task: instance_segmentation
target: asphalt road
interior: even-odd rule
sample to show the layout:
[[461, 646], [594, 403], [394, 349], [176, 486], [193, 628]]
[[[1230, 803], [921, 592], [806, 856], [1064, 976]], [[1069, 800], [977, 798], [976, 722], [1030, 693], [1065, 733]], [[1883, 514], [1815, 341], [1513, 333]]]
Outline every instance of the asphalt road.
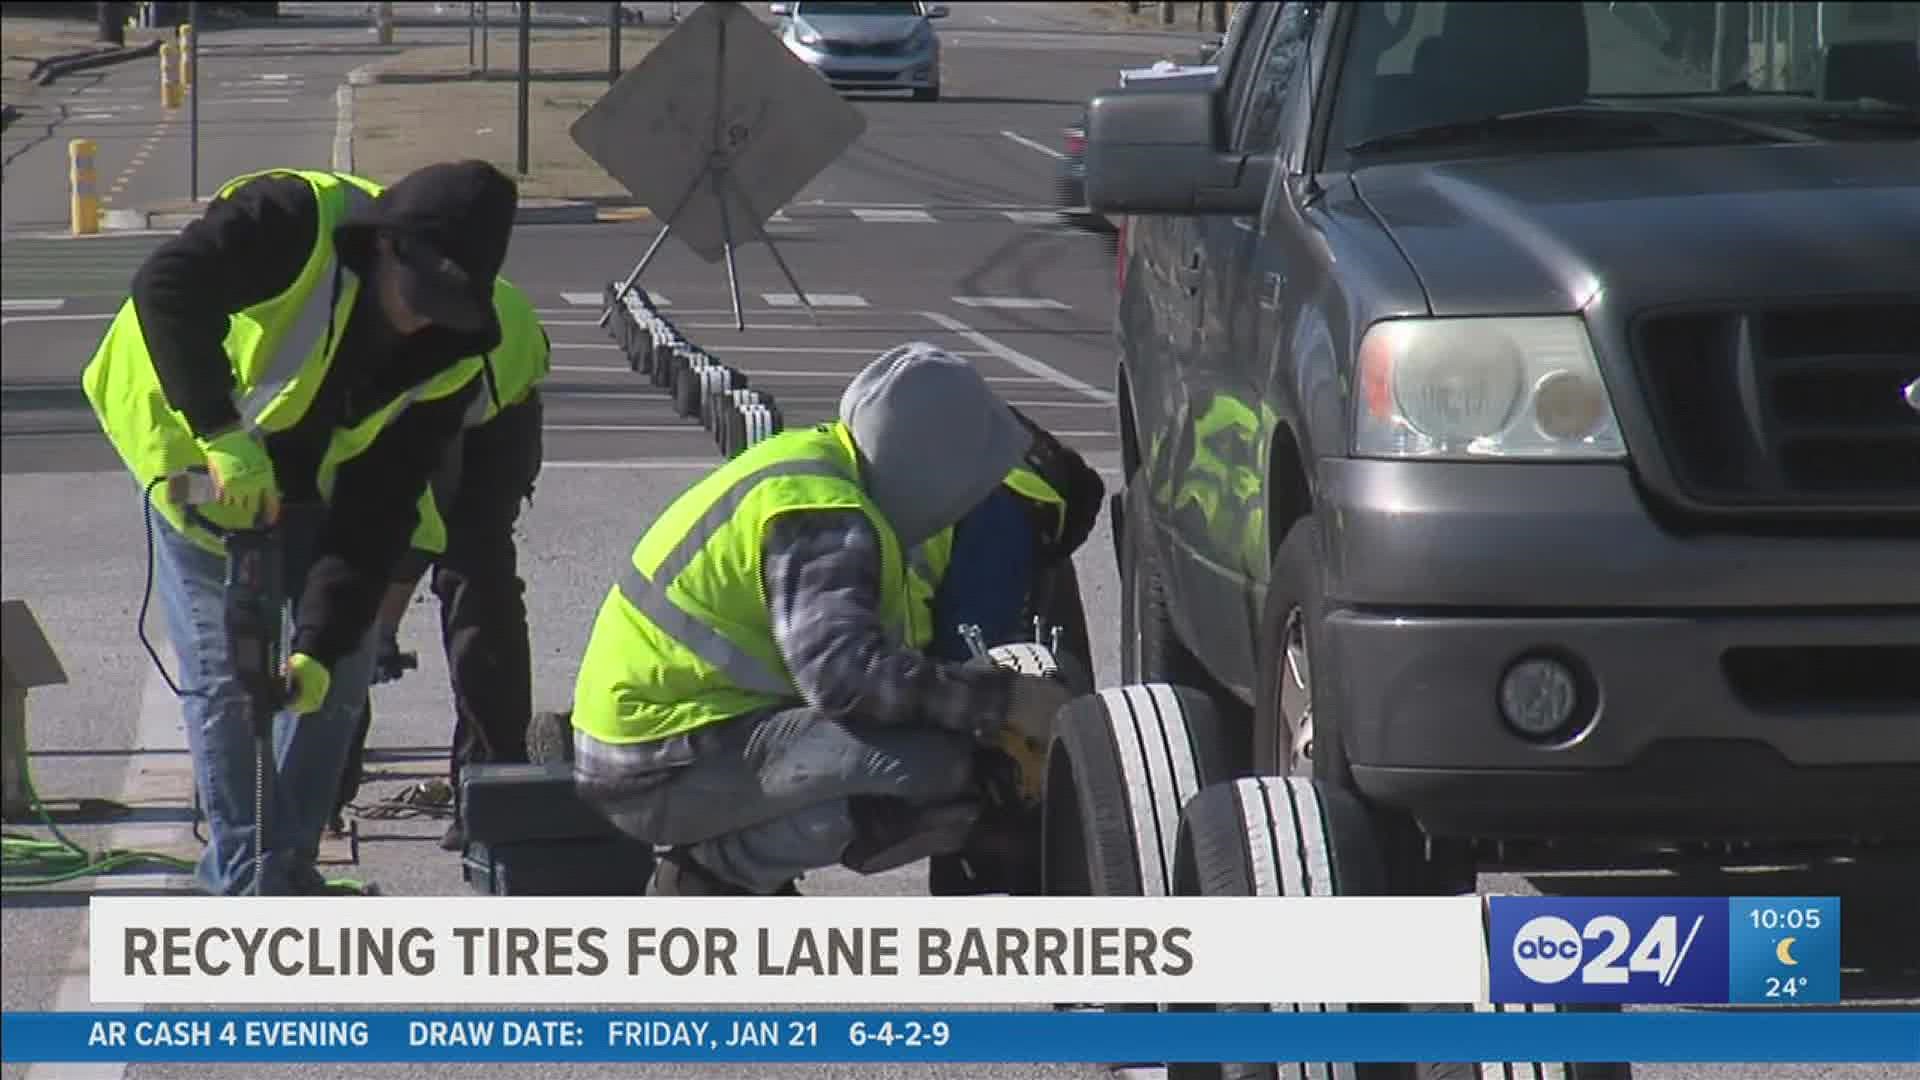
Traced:
[[[947, 33], [947, 99], [937, 104], [865, 100], [869, 134], [769, 227], [803, 289], [820, 304], [818, 326], [785, 294], [793, 292], [763, 248], [745, 246], [738, 264], [749, 329], [734, 330], [724, 266], [704, 263], [670, 242], [643, 280], [687, 334], [773, 392], [791, 425], [828, 415], [845, 377], [882, 349], [908, 339], [930, 340], [972, 359], [1005, 393], [1112, 473], [1111, 253], [1102, 237], [1060, 227], [1048, 216], [1057, 132], [1087, 95], [1112, 84], [1117, 67], [1191, 52], [1191, 36], [1108, 33], [1073, 4], [956, 5]], [[74, 382], [153, 235], [54, 240], [43, 235], [59, 215], [16, 170], [34, 151], [7, 166], [0, 394], [0, 550], [7, 595], [32, 603], [69, 672], [68, 684], [35, 692], [30, 718], [36, 783], [51, 799], [112, 798], [134, 809], [126, 818], [69, 827], [83, 844], [179, 848], [186, 843], [190, 782], [176, 704], [141, 652], [135, 631], [146, 567], [137, 495], [98, 435]], [[710, 440], [628, 372], [594, 323], [600, 290], [640, 257], [654, 225], [530, 226], [516, 234], [507, 273], [532, 294], [556, 342], [556, 372], [549, 388], [547, 464], [521, 543], [532, 611], [538, 701], [551, 707], [567, 701], [579, 652], [611, 574], [654, 514], [716, 459]], [[202, 80], [231, 81], [234, 96], [289, 99], [205, 110], [203, 181], [278, 163], [284, 154], [322, 155], [331, 133], [331, 82], [366, 58], [364, 30], [302, 30], [299, 42], [259, 29], [208, 42]], [[0, 913], [6, 965], [0, 1007], [85, 1009], [85, 903], [91, 893], [179, 890], [167, 875], [130, 875], [6, 898]], [[412, 614], [402, 634], [422, 668], [376, 693], [367, 800], [442, 774], [450, 720], [432, 610]], [[435, 847], [440, 820], [363, 820], [360, 865], [332, 867], [404, 895], [461, 893], [456, 859]], [[1102, 1067], [840, 1067], [781, 1070], [816, 1077], [1100, 1077]], [[1105, 522], [1078, 556], [1091, 625], [1118, 626], [1117, 581]], [[258, 1077], [549, 1076], [552, 1068], [304, 1066], [248, 1071]], [[827, 872], [802, 883], [810, 893], [910, 895], [924, 886], [918, 868], [868, 879]], [[26, 1068], [9, 1064], [3, 1077], [198, 1077], [202, 1067]], [[169, 198], [184, 194], [184, 165], [154, 149], [127, 197]], [[760, 1077], [762, 1067], [581, 1068], [568, 1077]], [[1748, 1067], [1649, 1066], [1639, 1075], [1672, 1079], [1756, 1076]], [[1781, 1078], [1892, 1077], [1896, 1068], [1767, 1068]], [[1096, 633], [1095, 666], [1105, 680], [1118, 673], [1116, 635]], [[252, 88], [277, 73], [301, 79], [300, 92], [274, 95]], [[100, 86], [148, 81], [131, 69], [100, 77]], [[128, 117], [124, 146], [141, 145], [144, 119]]]

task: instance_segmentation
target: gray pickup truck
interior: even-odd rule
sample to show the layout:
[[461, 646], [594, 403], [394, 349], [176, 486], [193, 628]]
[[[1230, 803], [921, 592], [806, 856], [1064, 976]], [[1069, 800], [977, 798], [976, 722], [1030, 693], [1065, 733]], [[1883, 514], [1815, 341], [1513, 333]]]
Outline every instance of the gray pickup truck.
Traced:
[[[1186, 686], [1207, 718], [1176, 723], [1189, 760], [1176, 831], [1162, 855], [1171, 892], [1467, 892], [1477, 873], [1670, 869], [1723, 875], [1734, 863], [1890, 875], [1856, 895], [1909, 906], [1920, 898], [1920, 86], [1920, 4], [1282, 3], [1249, 5], [1206, 89], [1101, 94], [1090, 105], [1085, 180], [1092, 210], [1126, 217], [1117, 322], [1119, 418], [1126, 487], [1113, 506], [1123, 583], [1123, 667], [1128, 684]], [[1849, 955], [1869, 965], [1913, 962], [1920, 934], [1872, 934], [1849, 907]], [[1059, 766], [1062, 839], [1100, 811], [1064, 805], [1102, 765], [1087, 755]], [[1708, 879], [1721, 896], [1755, 888], [1732, 876]], [[1106, 789], [1152, 792], [1154, 780], [1117, 777]], [[1333, 868], [1317, 881], [1284, 873], [1290, 864]]]

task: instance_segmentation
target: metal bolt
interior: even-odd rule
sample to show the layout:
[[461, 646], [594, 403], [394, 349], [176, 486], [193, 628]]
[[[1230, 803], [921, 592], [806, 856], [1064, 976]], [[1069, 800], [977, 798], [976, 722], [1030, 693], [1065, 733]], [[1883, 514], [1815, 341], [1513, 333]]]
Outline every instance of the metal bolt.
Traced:
[[958, 632], [968, 647], [974, 658], [985, 658], [990, 656], [986, 646], [981, 628], [975, 624], [959, 624], [957, 628]]
[[1063, 628], [1055, 624], [1051, 629], [1049, 647], [1051, 652], [1057, 659], [1061, 650], [1063, 634]]

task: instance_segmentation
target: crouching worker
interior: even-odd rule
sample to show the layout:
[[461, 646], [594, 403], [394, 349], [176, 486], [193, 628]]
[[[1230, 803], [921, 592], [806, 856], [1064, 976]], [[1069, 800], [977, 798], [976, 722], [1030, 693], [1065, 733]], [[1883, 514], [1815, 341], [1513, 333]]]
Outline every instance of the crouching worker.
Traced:
[[[220, 188], [203, 216], [150, 255], [82, 379], [106, 434], [152, 503], [147, 517], [157, 551], [155, 578], [178, 659], [186, 735], [209, 832], [197, 879], [212, 894], [313, 894], [333, 891], [314, 865], [372, 667], [375, 614], [391, 572], [419, 523], [418, 502], [480, 388], [485, 356], [501, 338], [490, 296], [508, 247], [518, 199], [514, 182], [483, 161], [428, 166], [386, 188], [335, 173], [282, 170], [242, 177]], [[251, 704], [222, 624], [226, 589], [225, 534], [277, 519], [295, 625], [287, 664], [288, 702], [273, 726], [276, 785], [263, 822], [255, 817], [256, 760]], [[214, 482], [218, 503], [185, 512], [154, 491], [173, 472], [204, 466]], [[256, 882], [256, 833], [263, 857]]]
[[970, 364], [918, 342], [890, 350], [853, 379], [842, 398], [838, 421], [782, 433], [750, 447], [680, 496], [647, 531], [599, 612], [579, 673], [572, 711], [577, 789], [628, 834], [669, 849], [650, 888], [657, 896], [790, 893], [802, 873], [834, 864], [872, 873], [960, 847], [979, 810], [974, 750], [997, 741], [1003, 728], [1044, 739], [1069, 694], [1058, 682], [994, 667], [943, 662], [907, 646], [910, 601], [905, 553], [957, 522], [1000, 485], [1028, 449], [1031, 436]]

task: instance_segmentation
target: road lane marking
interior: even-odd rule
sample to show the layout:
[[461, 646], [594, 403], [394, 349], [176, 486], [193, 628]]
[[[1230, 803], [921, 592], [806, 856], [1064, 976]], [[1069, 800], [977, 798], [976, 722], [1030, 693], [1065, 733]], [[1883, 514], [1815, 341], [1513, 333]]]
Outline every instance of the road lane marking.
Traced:
[[1061, 211], [1051, 210], [1009, 210], [1002, 212], [1012, 223], [1027, 225], [1051, 225], [1061, 223]]
[[[560, 459], [543, 461], [542, 469], [710, 472], [720, 464], [711, 456], [690, 458], [582, 459]], [[1122, 474], [1118, 452], [1109, 450], [1087, 452], [1082, 455], [1090, 466], [1110, 480], [1122, 479]], [[687, 431], [696, 432], [703, 429], [688, 427]]]
[[[603, 292], [576, 291], [562, 291], [559, 295], [567, 304], [577, 307], [588, 307], [599, 308], [605, 304], [605, 296]], [[655, 306], [664, 307], [672, 306], [672, 302], [662, 295], [647, 290], [646, 295]]]
[[278, 104], [287, 104], [291, 102], [291, 98], [281, 97], [254, 97], [252, 98], [219, 98], [207, 100], [204, 104], [209, 106], [220, 105]]
[[[136, 754], [130, 754], [115, 801], [130, 808], [149, 807], [162, 800], [171, 805], [192, 798], [193, 780], [179, 703], [157, 671], [147, 666], [133, 741]], [[93, 1011], [89, 972], [91, 960], [87, 920], [81, 920], [77, 945], [62, 970], [70, 972], [59, 980], [52, 1009], [62, 1012]], [[111, 826], [103, 846], [110, 849], [167, 849], [179, 843], [180, 824], [176, 821], [137, 823], [138, 819]], [[128, 1063], [40, 1063], [28, 1068], [25, 1080], [123, 1080]], [[133, 875], [123, 879], [142, 887], [184, 892], [196, 890], [190, 874], [170, 872]], [[155, 751], [162, 756], [177, 756], [181, 761], [168, 767], [145, 766], [140, 759]], [[141, 1004], [114, 1004], [114, 1010], [142, 1011]], [[95, 889], [110, 895], [114, 889]]]
[[[865, 308], [869, 306], [867, 301], [861, 296], [853, 294], [821, 293], [809, 293], [808, 298], [814, 307]], [[803, 306], [800, 299], [796, 294], [786, 293], [765, 293], [761, 295], [769, 306], [780, 308], [790, 308]]]
[[1049, 298], [1005, 296], [956, 296], [951, 298], [956, 303], [962, 306], [974, 308], [1014, 310], [1070, 310], [1069, 305]]
[[935, 223], [934, 217], [924, 209], [858, 208], [852, 208], [851, 213], [863, 222], [872, 223], [892, 222], [899, 223]]
[[65, 298], [0, 299], [0, 311], [10, 312], [19, 311], [56, 311], [66, 304]]
[[16, 315], [0, 315], [0, 325], [9, 325], [17, 323], [104, 321], [113, 319], [117, 313], [67, 313], [61, 314]]
[[1064, 160], [1067, 156], [1064, 152], [1031, 139], [1009, 130], [1002, 130], [1001, 134], [1014, 142], [1058, 160]]
[[922, 311], [921, 316], [1017, 368], [1087, 397], [1091, 400], [1110, 405], [1115, 404], [1116, 398], [1112, 392], [1093, 386], [974, 329], [970, 326], [940, 312]]
[[[720, 345], [709, 351], [719, 355], [738, 353], [796, 354], [810, 354], [828, 356], [871, 357], [867, 350], [857, 346], [812, 346]], [[589, 342], [585, 343], [554, 343], [554, 349], [600, 349], [617, 350], [621, 347], [611, 342]], [[997, 355], [983, 350], [947, 350], [949, 355], [971, 358], [990, 358]]]
[[[742, 369], [744, 373], [754, 379], [767, 380], [777, 379], [788, 380], [822, 379], [849, 380], [858, 373], [858, 369], [841, 371], [825, 370], [762, 369], [757, 367]], [[550, 365], [549, 371], [570, 374], [614, 374], [625, 376], [633, 374], [627, 365]], [[1032, 386], [1050, 382], [1044, 378], [1026, 375], [1008, 376], [991, 376], [984, 376], [984, 380], [991, 384]]]

